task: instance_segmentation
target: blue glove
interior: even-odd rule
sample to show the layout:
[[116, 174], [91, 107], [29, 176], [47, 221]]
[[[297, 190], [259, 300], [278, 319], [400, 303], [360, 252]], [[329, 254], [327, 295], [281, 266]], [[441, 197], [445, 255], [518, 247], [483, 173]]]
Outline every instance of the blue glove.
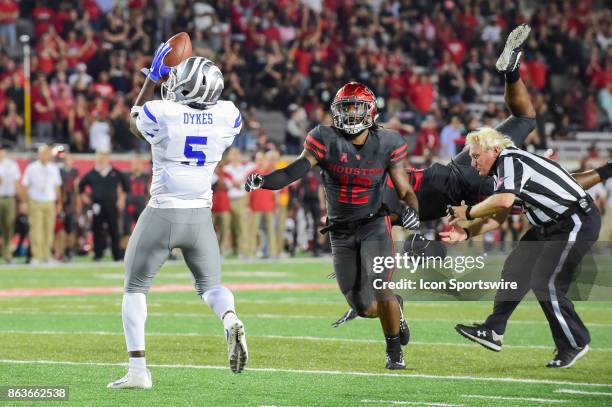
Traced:
[[151, 66], [148, 73], [148, 78], [156, 82], [162, 77], [168, 75], [170, 71], [170, 67], [166, 66], [163, 62], [164, 57], [169, 53], [172, 48], [168, 43], [162, 43], [158, 48], [155, 53]]

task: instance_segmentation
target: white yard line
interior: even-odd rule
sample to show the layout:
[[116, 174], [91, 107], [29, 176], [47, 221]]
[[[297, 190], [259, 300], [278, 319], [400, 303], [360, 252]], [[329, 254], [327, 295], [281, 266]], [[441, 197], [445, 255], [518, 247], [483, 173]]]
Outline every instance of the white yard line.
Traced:
[[[301, 336], [264, 335], [248, 335], [253, 338], [292, 340], [320, 341], [335, 342], [360, 343], [380, 344], [382, 340], [374, 339], [344, 338], [332, 337]], [[118, 335], [123, 335], [123, 332], [109, 331], [66, 331], [44, 330], [0, 330], [0, 334], [16, 334], [49, 335], [105, 335], [109, 336]], [[219, 335], [191, 332], [181, 332], [177, 333], [163, 332], [147, 332], [146, 336], [167, 336], [190, 337], [213, 337]], [[410, 341], [410, 345], [425, 346], [471, 347], [477, 348], [474, 344], [470, 343], [436, 342]], [[504, 348], [517, 349], [540, 349], [551, 350], [552, 346], [536, 345], [504, 345]], [[612, 352], [612, 348], [590, 348], [590, 352]]]
[[499, 400], [508, 401], [527, 401], [543, 403], [549, 404], [560, 403], [565, 403], [570, 400], [554, 399], [541, 398], [521, 397], [494, 396], [480, 395], [465, 394], [460, 396], [463, 397], [477, 399]]
[[[4, 310], [0, 311], [0, 314], [11, 315], [63, 315], [86, 316], [91, 316], [95, 315], [104, 316], [120, 316], [122, 311], [112, 312], [75, 311], [47, 311], [49, 312], [35, 310], [21, 312], [20, 310], [13, 309], [11, 310]], [[309, 316], [290, 314], [268, 314], [264, 313], [260, 314], [245, 314], [241, 313], [240, 316], [244, 318], [280, 319], [328, 319], [331, 321], [333, 317], [315, 316]], [[196, 318], [217, 318], [216, 315], [205, 313], [187, 313], [183, 312], [179, 313], [149, 312], [147, 316], [166, 316], [173, 317]]]
[[[114, 315], [119, 315], [119, 310], [116, 312], [72, 311], [63, 312], [57, 311], [46, 311], [39, 308], [7, 308], [0, 310], [0, 314], [15, 315], [23, 314], [26, 315], [99, 315], [103, 316]], [[259, 313], [257, 314], [241, 314], [242, 317], [273, 319], [323, 319], [332, 321], [334, 317], [326, 315], [308, 315]], [[159, 312], [154, 312], [147, 314], [151, 316], [162, 316], [183, 317], [187, 318], [194, 317], [217, 317], [211, 314], [180, 312], [175, 313]], [[445, 322], [456, 323], [458, 319], [434, 318], [409, 318], [408, 322], [414, 321], [423, 322]], [[59, 304], [47, 306], [51, 309], [69, 309], [73, 308], [88, 309], [96, 308], [92, 305], [81, 305], [83, 306]], [[548, 325], [548, 321], [537, 321], [526, 320], [522, 321], [510, 321], [509, 325]], [[587, 323], [587, 327], [596, 327], [611, 328], [612, 324], [606, 323]], [[152, 303], [147, 306], [154, 307], [159, 306], [159, 304]], [[118, 302], [115, 304], [119, 307], [122, 303]], [[244, 303], [250, 301], [240, 301]]]
[[583, 395], [604, 396], [608, 396], [612, 397], [612, 393], [608, 392], [593, 392], [585, 391], [570, 389], [559, 389], [554, 391], [554, 393], [572, 394]]
[[[302, 374], [327, 375], [398, 378], [430, 379], [441, 380], [476, 381], [493, 382], [515, 383], [547, 385], [563, 385], [597, 387], [612, 387], [612, 384], [560, 381], [540, 379], [531, 379], [504, 377], [453, 376], [447, 375], [384, 373], [328, 370], [309, 370], [274, 368], [247, 368], [247, 372], [274, 372]], [[26, 360], [0, 359], [0, 363], [9, 364], [34, 364], [100, 366], [109, 366], [126, 367], [127, 363], [97, 362], [85, 362], [42, 360]], [[199, 369], [227, 370], [228, 366], [199, 365], [167, 364], [148, 364], [148, 367], [156, 368]]]
[[415, 401], [393, 400], [373, 400], [365, 399], [360, 401], [363, 403], [387, 404], [396, 405], [418, 405], [423, 406], [444, 407], [463, 407], [463, 404], [454, 404], [439, 402], [429, 402]]

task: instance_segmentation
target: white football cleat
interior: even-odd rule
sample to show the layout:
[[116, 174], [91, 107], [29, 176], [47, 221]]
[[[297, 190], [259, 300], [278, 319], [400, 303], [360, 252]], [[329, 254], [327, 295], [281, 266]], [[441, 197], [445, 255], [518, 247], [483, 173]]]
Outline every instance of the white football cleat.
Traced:
[[107, 388], [116, 389], [131, 388], [152, 389], [152, 384], [151, 374], [149, 369], [130, 369], [126, 375], [120, 379], [107, 385]]
[[515, 28], [508, 36], [503, 50], [496, 63], [496, 68], [499, 73], [508, 73], [518, 69], [523, 47], [529, 36], [531, 28], [528, 24], [521, 24]]
[[235, 319], [226, 326], [225, 331], [230, 368], [232, 372], [239, 373], [243, 371], [248, 360], [248, 352], [244, 327], [244, 324], [237, 318], [233, 318]]

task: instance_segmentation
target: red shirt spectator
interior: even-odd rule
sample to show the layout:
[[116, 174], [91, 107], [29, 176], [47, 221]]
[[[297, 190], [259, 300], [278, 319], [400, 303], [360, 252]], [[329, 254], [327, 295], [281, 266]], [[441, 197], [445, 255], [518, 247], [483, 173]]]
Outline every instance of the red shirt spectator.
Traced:
[[54, 106], [47, 85], [41, 86], [40, 85], [33, 87], [32, 92], [33, 120], [44, 122], [49, 122], [53, 120], [54, 113], [53, 110]]
[[104, 71], [100, 73], [100, 77], [98, 81], [93, 85], [93, 91], [100, 96], [105, 99], [111, 99], [114, 94], [114, 89], [112, 85], [108, 82], [109, 78], [108, 72]]
[[455, 38], [446, 44], [446, 48], [450, 53], [453, 61], [456, 65], [460, 65], [463, 61], [466, 52], [465, 45], [459, 40]]
[[99, 18], [101, 13], [99, 8], [95, 0], [85, 0], [84, 3], [84, 8], [87, 13], [88, 13], [90, 21], [94, 21], [98, 19]]
[[218, 213], [227, 212], [231, 212], [231, 202], [229, 198], [227, 186], [228, 183], [231, 183], [231, 175], [227, 173], [222, 171], [219, 178], [217, 182], [216, 188], [213, 194], [212, 203], [212, 212]]
[[70, 16], [70, 11], [68, 10], [59, 10], [55, 15], [53, 21], [53, 27], [54, 25], [56, 31], [60, 34], [64, 34], [64, 30], [66, 22], [70, 21], [71, 17]]
[[304, 76], [308, 76], [310, 69], [310, 64], [312, 60], [312, 53], [300, 47], [295, 50], [293, 57], [295, 61], [295, 65], [300, 73]]
[[0, 114], [3, 114], [7, 106], [8, 100], [8, 99], [6, 96], [5, 90], [1, 87], [0, 88]]
[[585, 130], [590, 131], [595, 130], [597, 126], [597, 115], [598, 107], [594, 97], [590, 94], [587, 99], [584, 103], [582, 107], [582, 124]]
[[0, 3], [0, 24], [10, 24], [16, 22], [19, 16], [19, 8], [17, 2], [13, 0], [2, 0]]
[[608, 84], [612, 83], [612, 63], [608, 63], [605, 69], [603, 69], [595, 73], [592, 78], [592, 84], [596, 89], [600, 89], [607, 88]]
[[54, 12], [51, 8], [47, 7], [40, 2], [32, 11], [32, 16], [34, 20], [35, 26], [35, 32], [36, 36], [40, 36], [47, 31], [49, 27], [53, 22]]
[[[263, 189], [258, 189], [253, 191], [249, 195], [249, 201], [250, 209], [255, 212], [273, 212], [276, 208], [276, 204], [275, 191], [271, 190]], [[261, 170], [255, 170], [250, 173], [261, 173]]]
[[89, 29], [85, 31], [85, 40], [81, 43], [80, 48], [80, 61], [84, 62], [88, 62], [93, 56], [96, 52], [98, 48], [98, 44], [93, 31]]
[[414, 155], [423, 155], [428, 152], [436, 152], [439, 150], [440, 142], [440, 136], [434, 122], [430, 117], [424, 122], [423, 126], [419, 132], [417, 138], [417, 143], [413, 152]]
[[41, 40], [36, 48], [36, 52], [38, 57], [38, 70], [48, 75], [55, 69], [56, 62], [59, 55], [57, 51], [57, 45], [52, 36], [48, 31], [43, 35]]
[[395, 69], [392, 74], [387, 77], [385, 83], [386, 87], [388, 91], [388, 97], [390, 100], [395, 99], [401, 99], [404, 95], [406, 91], [407, 83], [404, 76], [400, 73], [399, 69]]
[[540, 90], [544, 88], [546, 84], [547, 76], [547, 69], [545, 64], [540, 60], [538, 59], [528, 63], [529, 75], [531, 79], [531, 86], [535, 89]]
[[74, 68], [79, 62], [80, 57], [81, 53], [80, 49], [81, 47], [81, 42], [77, 40], [75, 31], [69, 31], [68, 38], [66, 42], [66, 49], [67, 63], [69, 68]]
[[422, 113], [426, 113], [430, 111], [434, 98], [434, 88], [427, 76], [420, 75], [417, 83], [413, 85], [413, 89], [410, 90], [411, 98], [412, 102], [418, 110]]

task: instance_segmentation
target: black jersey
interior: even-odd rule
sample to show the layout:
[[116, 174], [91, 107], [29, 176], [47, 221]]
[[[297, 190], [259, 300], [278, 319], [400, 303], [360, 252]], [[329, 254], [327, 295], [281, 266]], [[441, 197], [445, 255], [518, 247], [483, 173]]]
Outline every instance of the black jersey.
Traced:
[[382, 206], [383, 200], [383, 191], [387, 178], [387, 171], [390, 166], [401, 162], [408, 154], [407, 145], [399, 133], [381, 128], [371, 129], [365, 143], [361, 146], [356, 146], [344, 137], [334, 128], [327, 126], [319, 125], [309, 133], [304, 143], [304, 147], [316, 158], [321, 169], [327, 204], [328, 217], [331, 222], [349, 222], [372, 217], [378, 213]]
[[[460, 205], [463, 200], [469, 205], [475, 204], [493, 193], [493, 178], [479, 176], [476, 170], [468, 165], [458, 165], [452, 162], [446, 165], [436, 163], [423, 170], [408, 170], [409, 180], [419, 202], [419, 218], [423, 221], [435, 220], [446, 215], [448, 205]], [[401, 214], [402, 207], [396, 192], [390, 184], [384, 191], [384, 202], [391, 212]]]

